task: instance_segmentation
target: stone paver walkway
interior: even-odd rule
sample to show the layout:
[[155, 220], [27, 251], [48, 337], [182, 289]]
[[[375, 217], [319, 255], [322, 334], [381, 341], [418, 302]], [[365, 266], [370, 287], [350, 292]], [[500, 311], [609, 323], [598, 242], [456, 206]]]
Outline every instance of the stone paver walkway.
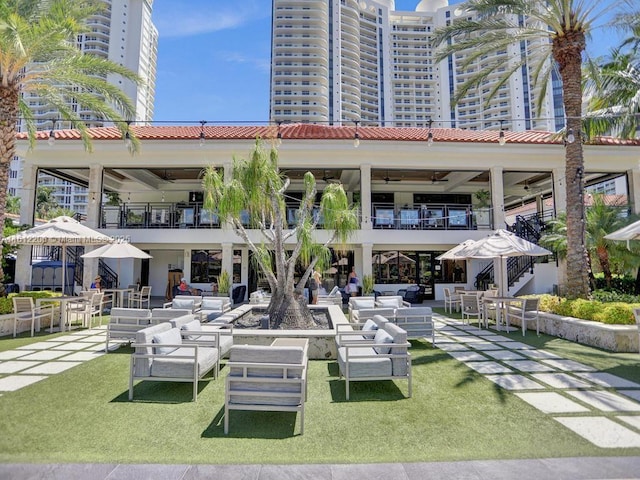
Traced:
[[442, 325], [437, 329], [436, 345], [454, 358], [503, 388], [512, 391], [520, 398], [595, 445], [604, 448], [627, 448], [640, 447], [640, 385], [606, 372], [598, 372], [593, 368], [576, 361], [558, 358], [554, 353], [538, 349], [498, 334], [491, 330], [483, 330], [434, 313], [434, 318]]

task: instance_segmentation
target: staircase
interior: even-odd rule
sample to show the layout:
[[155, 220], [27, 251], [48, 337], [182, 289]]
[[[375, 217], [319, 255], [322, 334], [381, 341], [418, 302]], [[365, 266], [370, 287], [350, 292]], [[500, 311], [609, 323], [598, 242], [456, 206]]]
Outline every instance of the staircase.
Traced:
[[[523, 286], [533, 277], [535, 261], [535, 257], [525, 256], [518, 257], [509, 257], [507, 260], [507, 289], [509, 290], [517, 284]], [[524, 216], [518, 215], [515, 222], [508, 230], [525, 239], [534, 244], [538, 244], [545, 228], [545, 223], [537, 213], [529, 216]], [[480, 290], [486, 290], [489, 284], [495, 283], [493, 262], [484, 268], [476, 277], [474, 285]]]

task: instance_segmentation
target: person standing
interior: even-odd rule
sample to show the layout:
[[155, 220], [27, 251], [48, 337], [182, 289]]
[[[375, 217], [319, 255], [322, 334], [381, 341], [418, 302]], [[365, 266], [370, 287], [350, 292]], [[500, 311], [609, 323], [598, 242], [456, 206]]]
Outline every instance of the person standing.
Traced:
[[359, 279], [355, 270], [355, 266], [352, 266], [352, 269], [348, 277], [348, 282], [346, 288], [348, 293], [352, 296], [357, 296], [358, 292]]
[[316, 270], [314, 270], [309, 280], [309, 287], [311, 294], [311, 304], [317, 304], [319, 290], [322, 280], [321, 274]]

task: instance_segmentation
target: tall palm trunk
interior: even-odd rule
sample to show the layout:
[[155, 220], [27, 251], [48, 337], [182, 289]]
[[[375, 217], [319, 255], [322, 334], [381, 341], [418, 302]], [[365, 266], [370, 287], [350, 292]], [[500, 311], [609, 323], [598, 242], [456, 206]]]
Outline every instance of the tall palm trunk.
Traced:
[[567, 132], [573, 131], [575, 138], [574, 142], [566, 144], [565, 159], [566, 210], [567, 216], [567, 297], [572, 298], [586, 298], [590, 295], [589, 282], [588, 254], [585, 245], [585, 212], [583, 196], [583, 183], [584, 167], [581, 128], [582, 106], [582, 86], [581, 57], [585, 47], [584, 33], [571, 30], [568, 25], [567, 32], [563, 35], [553, 38], [553, 56], [558, 65], [563, 84], [563, 91], [565, 114], [567, 118]]
[[[18, 116], [19, 93], [17, 87], [11, 86], [0, 86], [0, 135], [1, 139], [0, 144], [0, 242], [2, 239], [5, 217], [10, 164], [15, 154], [15, 127]], [[4, 288], [4, 273], [2, 267], [2, 263], [0, 260], [0, 296], [6, 296]]]

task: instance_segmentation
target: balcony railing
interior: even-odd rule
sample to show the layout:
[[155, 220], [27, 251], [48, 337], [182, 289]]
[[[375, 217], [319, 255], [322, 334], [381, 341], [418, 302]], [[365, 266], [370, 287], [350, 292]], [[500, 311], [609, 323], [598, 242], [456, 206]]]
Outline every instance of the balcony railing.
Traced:
[[[491, 228], [492, 223], [491, 209], [473, 209], [471, 204], [417, 204], [398, 207], [392, 204], [374, 203], [372, 207], [372, 224], [375, 229], [414, 230], [471, 230], [481, 228]], [[204, 209], [202, 203], [132, 203], [114, 206], [106, 205], [102, 206], [102, 216], [101, 229], [130, 229], [155, 228], [168, 229], [191, 228], [220, 228], [220, 221], [217, 214]], [[287, 207], [287, 221], [290, 228], [295, 227], [297, 216], [297, 208]], [[243, 224], [249, 226], [250, 220], [248, 213], [243, 217]], [[322, 228], [322, 218], [318, 217], [318, 228]], [[314, 215], [319, 215], [319, 208], [315, 208]]]

